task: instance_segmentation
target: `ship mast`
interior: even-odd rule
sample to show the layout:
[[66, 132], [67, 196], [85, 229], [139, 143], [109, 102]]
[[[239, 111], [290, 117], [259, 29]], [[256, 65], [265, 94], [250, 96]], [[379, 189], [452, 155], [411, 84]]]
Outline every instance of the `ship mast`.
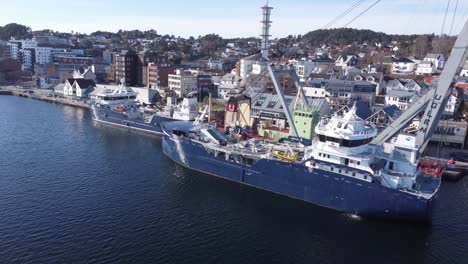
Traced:
[[414, 118], [423, 111], [424, 111], [418, 128], [416, 132], [416, 143], [419, 147], [419, 153], [423, 152], [427, 143], [431, 137], [433, 132], [439, 121], [444, 109], [456, 76], [460, 74], [461, 69], [467, 58], [468, 54], [468, 19], [465, 24], [455, 43], [448, 60], [438, 82], [432, 85], [432, 88], [424, 95], [415, 102], [415, 103], [390, 125], [377, 136], [372, 142], [374, 144], [382, 144], [394, 136], [411, 123]]

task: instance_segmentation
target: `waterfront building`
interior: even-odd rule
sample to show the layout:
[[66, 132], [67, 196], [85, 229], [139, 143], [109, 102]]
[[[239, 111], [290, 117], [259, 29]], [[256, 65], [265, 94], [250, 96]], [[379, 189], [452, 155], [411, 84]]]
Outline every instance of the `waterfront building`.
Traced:
[[[70, 97], [87, 98], [89, 94], [93, 91], [93, 88], [97, 86], [96, 85], [94, 81], [81, 78], [77, 79], [67, 79], [63, 88], [63, 95], [66, 96]], [[58, 92], [58, 90], [55, 91]]]

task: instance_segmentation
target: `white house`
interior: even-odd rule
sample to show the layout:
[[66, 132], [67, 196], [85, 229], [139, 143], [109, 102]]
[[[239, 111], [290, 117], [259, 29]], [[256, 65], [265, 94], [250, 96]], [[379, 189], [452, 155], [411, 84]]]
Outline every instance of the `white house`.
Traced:
[[418, 63], [417, 68], [415, 72], [418, 75], [431, 75], [436, 72], [436, 67], [434, 63], [430, 61], [420, 61], [422, 62]]
[[73, 73], [73, 78], [76, 79], [84, 79], [96, 81], [96, 74], [93, 72], [92, 67], [80, 67], [79, 69], [75, 69]]
[[344, 69], [348, 67], [356, 65], [358, 61], [357, 57], [354, 55], [340, 55], [335, 62], [335, 66], [341, 67]]
[[424, 92], [421, 86], [417, 82], [413, 80], [408, 80], [391, 79], [387, 80], [383, 80], [380, 85], [383, 86], [386, 93], [385, 96], [385, 105], [396, 105], [399, 109], [403, 111], [408, 109], [408, 108], [414, 101], [418, 99], [422, 92]]
[[401, 57], [393, 62], [392, 65], [392, 73], [395, 74], [412, 74], [415, 72], [416, 66], [416, 62], [414, 62], [414, 61], [404, 57]]
[[437, 54], [429, 53], [429, 55], [428, 53], [424, 59], [424, 61], [431, 62], [435, 65], [435, 69], [440, 70], [444, 68], [445, 64], [445, 59], [443, 55], [441, 54]]
[[67, 96], [71, 96], [75, 97], [84, 98], [88, 97], [89, 93], [97, 86], [93, 80], [81, 79], [67, 79], [64, 86], [63, 87], [63, 95]]

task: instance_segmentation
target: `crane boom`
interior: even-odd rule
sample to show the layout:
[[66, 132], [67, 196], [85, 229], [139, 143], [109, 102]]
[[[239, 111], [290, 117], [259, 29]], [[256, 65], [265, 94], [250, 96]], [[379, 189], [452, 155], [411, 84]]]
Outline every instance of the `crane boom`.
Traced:
[[306, 106], [309, 104], [303, 90], [300, 85], [298, 77], [294, 69], [289, 68], [286, 66], [281, 65], [279, 70], [273, 65], [268, 65], [268, 71], [278, 96], [284, 112], [288, 121], [290, 129], [292, 129], [294, 136], [298, 137], [298, 133], [294, 123], [292, 115], [286, 102], [284, 92], [281, 87], [279, 78], [281, 74], [285, 74], [289, 75], [294, 79], [296, 87], [298, 88], [298, 91], [301, 95], [302, 104]]

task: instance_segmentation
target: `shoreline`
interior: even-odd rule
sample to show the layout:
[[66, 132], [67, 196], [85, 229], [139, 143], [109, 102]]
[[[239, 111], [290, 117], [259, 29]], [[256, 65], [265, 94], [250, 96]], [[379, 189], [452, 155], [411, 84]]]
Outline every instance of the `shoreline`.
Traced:
[[[14, 87], [8, 86], [0, 86], [0, 95], [11, 95], [30, 98], [42, 101], [61, 104], [71, 106], [79, 107], [81, 108], [90, 109], [90, 106], [86, 103], [69, 98], [51, 97], [46, 95], [54, 91], [49, 90], [33, 89], [19, 89]], [[29, 93], [30, 90], [34, 93]], [[24, 90], [29, 92], [23, 92]]]

